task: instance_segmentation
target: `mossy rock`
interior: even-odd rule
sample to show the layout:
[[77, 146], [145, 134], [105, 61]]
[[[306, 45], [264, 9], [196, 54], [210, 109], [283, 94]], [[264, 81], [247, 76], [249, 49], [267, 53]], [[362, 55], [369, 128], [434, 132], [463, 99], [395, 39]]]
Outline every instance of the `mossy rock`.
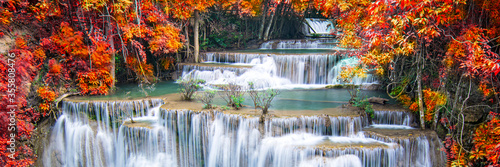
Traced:
[[324, 88], [329, 89], [337, 89], [350, 88], [352, 86], [354, 88], [359, 88], [359, 85], [347, 84], [336, 84], [334, 85], [328, 85]]
[[328, 85], [324, 88], [329, 89], [340, 89], [344, 88], [344, 86], [340, 84], [335, 84], [337, 85]]

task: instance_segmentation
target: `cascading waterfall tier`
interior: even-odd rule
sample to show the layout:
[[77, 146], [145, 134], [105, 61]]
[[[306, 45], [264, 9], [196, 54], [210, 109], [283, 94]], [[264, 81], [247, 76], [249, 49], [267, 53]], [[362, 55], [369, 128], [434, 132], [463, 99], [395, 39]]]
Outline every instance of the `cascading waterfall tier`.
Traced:
[[158, 106], [164, 103], [162, 99], [154, 99], [150, 100], [131, 101], [109, 102], [74, 102], [62, 101], [62, 111], [53, 128], [50, 139], [50, 144], [44, 152], [44, 166], [120, 166], [119, 162], [125, 162], [119, 158], [123, 158], [119, 153], [124, 150], [115, 150], [116, 147], [118, 131], [122, 124], [121, 120], [125, 120], [133, 115], [140, 116], [150, 116], [154, 114], [153, 106]]
[[392, 129], [370, 128], [366, 128], [364, 132], [366, 136], [381, 141], [392, 143], [398, 143], [403, 149], [399, 156], [407, 160], [398, 162], [397, 166], [446, 166], [446, 153], [442, 150], [443, 146], [441, 141], [437, 135], [434, 131], [423, 131], [415, 129]]
[[[351, 51], [341, 50], [337, 50], [333, 52], [319, 53], [283, 53], [233, 52], [210, 52], [201, 54], [202, 58], [211, 65], [203, 63], [194, 65], [188, 64], [183, 66], [182, 75], [182, 79], [202, 79], [213, 85], [235, 83], [244, 87], [248, 85], [248, 82], [253, 82], [255, 87], [259, 89], [266, 88], [300, 87], [316, 85], [320, 87], [329, 84], [344, 84], [339, 79], [340, 73], [344, 67], [349, 66], [353, 67], [359, 65], [359, 60], [354, 57], [349, 57]], [[377, 81], [372, 74], [368, 74], [365, 78], [356, 77], [352, 80], [352, 84], [360, 85], [376, 83]]]
[[343, 136], [356, 136], [361, 130], [364, 125], [367, 125], [367, 120], [362, 117], [353, 117], [343, 116], [333, 117], [324, 115], [322, 116], [306, 116], [286, 118], [274, 118], [266, 122], [265, 129], [267, 135], [274, 136], [280, 136], [288, 134], [297, 133], [301, 132], [304, 133], [310, 133], [316, 135]]
[[[421, 138], [398, 140], [384, 136], [374, 130], [363, 132], [362, 128], [369, 123], [362, 117], [332, 116], [324, 115], [266, 119], [262, 125], [257, 117], [231, 114], [215, 111], [168, 110], [161, 108], [162, 100], [149, 100], [145, 101], [101, 102], [74, 102], [64, 101], [61, 114], [57, 120], [52, 131], [50, 144], [44, 152], [44, 166], [145, 166], [225, 166], [229, 167], [236, 166], [248, 167], [259, 166], [309, 166], [314, 163], [318, 166], [328, 166], [333, 163], [342, 166], [436, 166], [437, 160], [421, 158], [427, 155], [426, 151], [439, 148], [431, 144], [417, 144], [425, 139], [440, 140], [433, 137], [422, 136]], [[415, 153], [409, 149], [424, 149]]]
[[391, 125], [397, 125], [412, 126], [411, 124], [415, 121], [414, 114], [411, 113], [406, 111], [374, 111], [374, 116], [373, 120], [374, 124]]
[[266, 42], [263, 43], [260, 47], [260, 49], [341, 49], [336, 47], [338, 43], [338, 40], [331, 38], [323, 38], [321, 39], [310, 39], [288, 40], [274, 40]]
[[336, 75], [330, 75], [331, 70], [343, 55], [335, 53], [327, 54], [277, 54], [255, 53], [241, 53], [219, 52], [214, 53], [205, 53], [201, 55], [209, 62], [227, 63], [251, 65], [254, 67], [247, 70], [242, 74], [234, 69], [228, 69], [223, 67], [206, 69], [194, 69], [191, 67], [184, 67], [183, 74], [184, 79], [190, 78], [203, 79], [212, 84], [219, 84], [236, 83], [242, 85], [246, 85], [250, 82], [254, 82], [254, 85], [258, 88], [279, 87], [284, 85], [297, 84], [329, 84], [336, 80]]
[[223, 71], [229, 71], [233, 72], [237, 75], [240, 75], [247, 71], [249, 69], [253, 67], [252, 65], [238, 65], [240, 66], [235, 65], [231, 65], [217, 64], [218, 65], [201, 63], [198, 64], [193, 63], [189, 64], [183, 64], [182, 67], [182, 75], [184, 76], [190, 72], [194, 70], [197, 71], [211, 71], [220, 70], [222, 74]]

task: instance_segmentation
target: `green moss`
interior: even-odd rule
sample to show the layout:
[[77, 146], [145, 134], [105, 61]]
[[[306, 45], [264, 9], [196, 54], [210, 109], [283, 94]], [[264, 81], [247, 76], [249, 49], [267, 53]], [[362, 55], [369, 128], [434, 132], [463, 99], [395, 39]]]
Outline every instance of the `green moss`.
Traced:
[[335, 84], [337, 85], [328, 85], [324, 88], [329, 89], [340, 89], [344, 88], [344, 86], [340, 84]]
[[347, 84], [336, 84], [334, 85], [328, 85], [324, 88], [329, 89], [336, 89], [351, 88], [359, 88], [359, 85]]

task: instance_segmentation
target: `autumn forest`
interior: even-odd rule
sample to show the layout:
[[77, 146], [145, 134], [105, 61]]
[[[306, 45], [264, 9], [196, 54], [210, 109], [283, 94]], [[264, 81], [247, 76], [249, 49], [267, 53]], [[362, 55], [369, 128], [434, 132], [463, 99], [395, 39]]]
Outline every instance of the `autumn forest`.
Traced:
[[[141, 166], [154, 163], [158, 166], [305, 166], [411, 166], [500, 166], [500, 1], [493, 0], [237, 0], [0, 0], [0, 93], [0, 166]], [[79, 99], [118, 96], [125, 89], [120, 85], [130, 85], [150, 101], [139, 104], [132, 98], [113, 102], [97, 100], [83, 102]], [[325, 136], [335, 144], [338, 136], [350, 141], [335, 147], [297, 144], [302, 148], [284, 152], [290, 145], [279, 144], [301, 140], [326, 140]], [[428, 152], [444, 155], [441, 160], [432, 157], [412, 159]], [[399, 114], [401, 119], [412, 118], [409, 123], [395, 123], [388, 118]], [[412, 151], [424, 145], [409, 146], [413, 140], [426, 143], [427, 151]], [[300, 110], [284, 108], [294, 103], [308, 105]], [[405, 112], [388, 113], [386, 103]], [[371, 92], [386, 102], [370, 101]], [[90, 130], [83, 132], [78, 122], [89, 125]], [[122, 106], [104, 113], [104, 106]], [[135, 105], [130, 110], [123, 106], [127, 100]], [[179, 106], [186, 106], [189, 111], [172, 111]], [[69, 111], [85, 112], [86, 119]], [[178, 102], [166, 93], [162, 90], [171, 90]], [[155, 93], [161, 94], [161, 102], [153, 100]], [[357, 114], [344, 114], [351, 106]], [[339, 163], [339, 156], [353, 161]], [[322, 25], [328, 29], [322, 34], [318, 31]], [[218, 119], [225, 129], [218, 131]], [[346, 99], [334, 99], [337, 93]], [[161, 89], [165, 83], [174, 87]], [[43, 134], [48, 138], [46, 143], [42, 142]], [[46, 123], [48, 133], [41, 130]], [[56, 143], [67, 143], [63, 148]], [[112, 146], [105, 147], [108, 139]], [[327, 159], [317, 160], [318, 155]], [[382, 124], [391, 128], [380, 128]]]

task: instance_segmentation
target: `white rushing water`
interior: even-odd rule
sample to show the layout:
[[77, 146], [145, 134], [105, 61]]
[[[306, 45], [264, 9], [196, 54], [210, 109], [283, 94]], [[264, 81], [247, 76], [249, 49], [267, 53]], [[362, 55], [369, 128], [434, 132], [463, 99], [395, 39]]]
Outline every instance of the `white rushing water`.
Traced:
[[260, 49], [264, 50], [273, 49], [340, 49], [336, 47], [338, 42], [336, 39], [330, 38], [324, 38], [320, 39], [310, 39], [288, 40], [275, 40], [264, 42], [260, 47]]
[[374, 124], [389, 125], [396, 125], [411, 126], [411, 124], [415, 121], [414, 114], [411, 113], [406, 111], [375, 111], [374, 114]]
[[[314, 88], [323, 87], [328, 84], [344, 84], [338, 80], [342, 67], [349, 66], [358, 66], [359, 60], [355, 58], [347, 58], [334, 54], [284, 54], [286, 55], [276, 54], [248, 53], [205, 53], [204, 56], [207, 61], [228, 64], [253, 66], [250, 68], [230, 68], [222, 66], [218, 68], [213, 66], [212, 67], [184, 66], [182, 74], [182, 78], [187, 79], [191, 78], [196, 79], [203, 79], [210, 85], [216, 85], [234, 83], [244, 87], [248, 86], [248, 82], [253, 82], [255, 87], [259, 89], [268, 88], [281, 88], [281, 89], [302, 87], [303, 88]], [[377, 83], [375, 77], [369, 74], [364, 78], [355, 77], [352, 83], [357, 85], [366, 84]]]
[[[246, 117], [213, 111], [207, 112], [197, 112], [185, 110], [167, 110], [159, 108], [161, 100], [146, 101], [77, 103], [64, 101], [62, 111], [53, 128], [50, 143], [44, 152], [43, 161], [45, 166], [65, 166], [69, 167], [84, 166], [172, 166], [190, 167], [195, 166], [224, 166], [228, 167], [239, 166], [247, 167], [260, 166], [402, 166], [435, 166], [437, 161], [432, 150], [439, 149], [424, 137], [400, 139], [384, 138], [376, 136], [364, 136], [361, 128], [367, 124], [366, 119], [358, 117], [307, 116], [286, 118], [273, 118], [265, 121], [261, 128], [258, 117]], [[131, 112], [135, 114], [131, 124], [130, 116]]]

